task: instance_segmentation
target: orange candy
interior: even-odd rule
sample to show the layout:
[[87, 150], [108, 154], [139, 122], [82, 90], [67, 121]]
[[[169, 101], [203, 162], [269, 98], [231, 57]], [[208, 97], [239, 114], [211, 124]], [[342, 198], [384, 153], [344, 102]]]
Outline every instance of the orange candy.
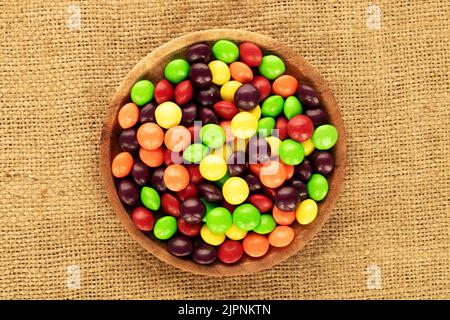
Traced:
[[285, 166], [281, 163], [277, 161], [273, 160], [261, 166], [260, 176], [259, 174], [261, 183], [265, 186], [269, 188], [276, 188], [282, 185], [285, 180], [287, 175]]
[[238, 61], [236, 62], [231, 63], [229, 67], [232, 79], [242, 83], [246, 83], [251, 81], [253, 78], [253, 73], [250, 67], [246, 64]]
[[164, 133], [160, 126], [155, 123], [148, 122], [150, 123], [145, 123], [140, 126], [137, 132], [137, 140], [140, 146], [148, 150], [154, 150], [158, 148], [163, 144], [164, 138]]
[[259, 176], [259, 175], [261, 171], [261, 167], [262, 169], [263, 165], [262, 163], [249, 163], [249, 167], [250, 173], [251, 171], [254, 175]]
[[127, 103], [121, 108], [118, 114], [118, 120], [119, 124], [123, 129], [127, 129], [132, 127], [138, 122], [139, 116], [139, 110], [136, 104], [132, 103]]
[[287, 180], [291, 179], [294, 173], [294, 167], [293, 165], [289, 165], [282, 162], [279, 163], [281, 163], [285, 166], [286, 174], [286, 180]]
[[273, 83], [272, 86], [272, 90], [273, 94], [283, 96], [281, 97], [286, 98], [289, 96], [294, 95], [298, 87], [298, 82], [293, 76], [287, 75], [282, 75], [276, 79]]
[[294, 231], [291, 227], [285, 226], [277, 226], [269, 235], [269, 243], [274, 247], [284, 247], [290, 244], [293, 240], [295, 235]]
[[284, 226], [290, 225], [295, 221], [296, 217], [296, 212], [294, 211], [282, 211], [277, 208], [275, 204], [272, 210], [272, 214], [275, 221], [278, 225], [286, 225]]
[[177, 192], [183, 190], [188, 186], [190, 178], [188, 170], [182, 165], [176, 164], [172, 164], [167, 167], [164, 172], [163, 176], [163, 180], [165, 184], [169, 190]]
[[122, 178], [128, 175], [130, 172], [134, 163], [132, 155], [128, 152], [121, 152], [115, 156], [112, 162], [112, 167], [111, 165], [113, 175], [118, 178]]
[[164, 153], [162, 148], [161, 147], [153, 150], [149, 150], [142, 148], [139, 151], [139, 156], [142, 162], [148, 166], [151, 167], [156, 167], [161, 166], [164, 160]]
[[226, 137], [226, 142], [234, 141], [235, 137], [233, 134], [231, 127], [231, 121], [221, 121], [220, 124], [220, 126], [224, 129]]
[[243, 247], [246, 254], [252, 257], [261, 257], [267, 253], [269, 249], [269, 241], [267, 237], [263, 235], [255, 233], [249, 233], [243, 240]]
[[188, 129], [183, 126], [174, 126], [167, 130], [164, 138], [164, 142], [167, 148], [175, 152], [180, 152], [184, 150], [191, 142], [191, 135]]

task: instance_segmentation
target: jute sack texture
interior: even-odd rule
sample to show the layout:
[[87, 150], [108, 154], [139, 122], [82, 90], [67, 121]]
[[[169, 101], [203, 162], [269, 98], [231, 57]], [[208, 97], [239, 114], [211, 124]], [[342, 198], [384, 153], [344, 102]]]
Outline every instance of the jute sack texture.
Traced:
[[[448, 2], [444, 1], [301, 1], [133, 1], [1, 1], [0, 9], [0, 298], [69, 299], [107, 298], [168, 299], [244, 299], [326, 299], [449, 298], [449, 278], [450, 112], [449, 97]], [[262, 33], [286, 42], [317, 68], [328, 82], [343, 112], [348, 138], [348, 171], [343, 192], [330, 220], [306, 249], [274, 268], [251, 276], [215, 279], [184, 273], [161, 262], [142, 249], [129, 237], [112, 212], [99, 178], [99, 142], [102, 120], [111, 97], [121, 80], [141, 58], [166, 41], [189, 32], [211, 28], [239, 28]]]

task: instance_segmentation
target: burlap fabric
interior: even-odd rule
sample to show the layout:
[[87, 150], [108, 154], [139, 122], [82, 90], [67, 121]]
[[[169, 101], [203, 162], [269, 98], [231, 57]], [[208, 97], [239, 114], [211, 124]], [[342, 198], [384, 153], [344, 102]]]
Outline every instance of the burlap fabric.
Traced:
[[[382, 25], [377, 25], [377, 9], [367, 1], [180, 1], [73, 1], [1, 1], [0, 6], [0, 49], [1, 75], [0, 98], [0, 298], [148, 298], [167, 299], [188, 298], [211, 299], [221, 298], [306, 299], [331, 298], [449, 298], [449, 279], [450, 111], [449, 98], [448, 1], [377, 1]], [[142, 249], [129, 237], [112, 212], [99, 178], [99, 140], [103, 116], [115, 88], [135, 63], [156, 47], [173, 38], [191, 31], [220, 27], [239, 28], [260, 32], [284, 41], [310, 61], [329, 82], [343, 113], [347, 129], [349, 167], [343, 192], [331, 218], [317, 237], [301, 252], [271, 270], [250, 276], [214, 279], [184, 273], [161, 262]], [[81, 270], [80, 287], [66, 284], [73, 264]], [[81, 25], [76, 23], [78, 8]]]

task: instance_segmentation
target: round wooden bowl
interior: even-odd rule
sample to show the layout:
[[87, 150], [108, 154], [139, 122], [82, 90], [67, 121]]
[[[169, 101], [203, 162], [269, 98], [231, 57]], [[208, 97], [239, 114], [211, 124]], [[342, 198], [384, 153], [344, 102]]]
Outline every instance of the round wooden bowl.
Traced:
[[[319, 231], [330, 215], [342, 188], [346, 165], [346, 136], [342, 117], [334, 97], [324, 80], [316, 70], [297, 53], [286, 45], [272, 38], [256, 33], [241, 30], [223, 29], [215, 29], [196, 32], [177, 38], [159, 47], [142, 59], [128, 74], [120, 85], [111, 101], [105, 118], [101, 136], [100, 155], [100, 171], [105, 188], [114, 211], [130, 235], [144, 248], [160, 259], [180, 269], [194, 273], [217, 277], [249, 274], [266, 269], [285, 260], [303, 248]], [[329, 178], [329, 192], [325, 200], [320, 202], [318, 216], [310, 225], [302, 226], [294, 221], [295, 237], [290, 245], [284, 248], [277, 248], [271, 247], [268, 253], [262, 258], [252, 258], [245, 255], [238, 263], [231, 265], [226, 265], [219, 262], [207, 266], [200, 265], [188, 259], [180, 259], [170, 254], [166, 248], [166, 243], [150, 238], [136, 228], [118, 196], [114, 179], [111, 172], [111, 162], [114, 156], [119, 152], [118, 137], [120, 130], [117, 120], [117, 114], [121, 106], [130, 101], [130, 91], [135, 82], [144, 78], [150, 80], [154, 83], [163, 78], [165, 65], [175, 58], [182, 57], [185, 50], [193, 44], [200, 42], [212, 43], [220, 39], [228, 39], [237, 43], [250, 40], [263, 50], [263, 54], [273, 53], [282, 58], [286, 65], [286, 73], [295, 77], [301, 83], [311, 85], [317, 92], [324, 109], [328, 114], [330, 123], [337, 128], [339, 135], [338, 142], [333, 149], [335, 160], [335, 170]]]

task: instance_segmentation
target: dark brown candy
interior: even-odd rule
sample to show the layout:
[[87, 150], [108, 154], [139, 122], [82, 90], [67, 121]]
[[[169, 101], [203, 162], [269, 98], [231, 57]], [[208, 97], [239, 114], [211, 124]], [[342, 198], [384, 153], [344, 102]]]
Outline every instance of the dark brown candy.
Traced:
[[291, 186], [285, 186], [278, 189], [278, 190], [275, 196], [274, 202], [278, 209], [282, 211], [294, 211], [300, 199], [297, 189]]
[[260, 98], [260, 94], [258, 90], [251, 84], [244, 84], [236, 90], [234, 97], [234, 102], [237, 107], [243, 110], [249, 111], [256, 107], [259, 103]]
[[319, 108], [314, 108], [316, 109], [309, 109], [305, 111], [305, 115], [309, 117], [311, 120], [315, 128], [316, 127], [328, 123], [328, 118], [327, 114], [323, 110]]
[[163, 177], [164, 172], [164, 168], [157, 168], [153, 173], [151, 179], [151, 184], [157, 191], [162, 192], [166, 191], [168, 189], [167, 188], [164, 182]]
[[134, 128], [128, 128], [130, 129], [123, 130], [120, 135], [119, 138], [119, 146], [122, 151], [126, 151], [132, 153], [136, 152], [139, 148], [139, 144], [136, 137], [137, 130]]
[[139, 115], [139, 123], [143, 124], [144, 123], [151, 122], [155, 122], [155, 111], [157, 106], [154, 102], [150, 102], [142, 107], [140, 110]]
[[218, 87], [214, 85], [212, 85], [205, 89], [197, 90], [196, 89], [195, 96], [195, 100], [198, 104], [200, 106], [207, 107], [211, 107], [217, 102], [220, 100], [220, 93]]
[[316, 150], [310, 157], [313, 170], [316, 172], [321, 174], [325, 176], [329, 175], [333, 170], [334, 168], [334, 160], [332, 156], [329, 152]]
[[194, 248], [193, 243], [191, 239], [183, 235], [177, 235], [173, 237], [168, 241], [168, 245], [167, 247], [169, 252], [175, 256], [180, 257], [184, 257], [189, 255], [193, 252]]
[[187, 60], [192, 64], [198, 62], [208, 63], [210, 59], [211, 55], [211, 51], [209, 46], [207, 44], [203, 43], [199, 43], [193, 45], [187, 50], [186, 55]]
[[142, 162], [136, 159], [133, 165], [131, 173], [134, 180], [139, 186], [143, 186], [147, 184], [150, 181], [151, 177], [151, 171], [149, 167]]
[[205, 213], [205, 208], [202, 202], [197, 198], [190, 198], [184, 201], [183, 201], [180, 207], [180, 211], [182, 219], [191, 224], [201, 223]]
[[306, 109], [314, 109], [319, 107], [320, 106], [320, 102], [318, 97], [315, 91], [311, 86], [302, 84], [304, 85], [300, 85], [297, 91], [297, 96], [301, 103], [305, 110]]
[[191, 101], [184, 105], [182, 109], [182, 117], [181, 124], [185, 126], [189, 126], [193, 124], [197, 116], [197, 107], [195, 103]]
[[204, 182], [199, 184], [197, 188], [199, 193], [206, 201], [211, 202], [218, 202], [223, 200], [223, 197], [221, 192], [219, 188], [215, 185], [211, 183], [207, 182]]
[[202, 89], [208, 88], [211, 85], [212, 81], [212, 75], [210, 70], [208, 66], [204, 63], [193, 63], [190, 68], [189, 77], [194, 87]]
[[305, 183], [308, 182], [311, 176], [312, 172], [312, 167], [309, 160], [308, 159], [304, 159], [304, 161], [298, 165], [294, 167], [294, 175], [299, 178], [299, 179]]
[[210, 123], [214, 124], [218, 124], [218, 119], [216, 115], [213, 111], [212, 109], [205, 107], [201, 107], [199, 110], [198, 117], [202, 123], [203, 126]]
[[204, 243], [200, 243], [194, 250], [192, 257], [194, 261], [200, 264], [209, 264], [213, 263], [216, 259], [217, 255], [216, 249], [214, 246]]
[[118, 182], [118, 194], [121, 201], [125, 204], [131, 206], [136, 204], [139, 200], [140, 193], [139, 192], [139, 188], [137, 184], [133, 181], [129, 179], [124, 179]]

